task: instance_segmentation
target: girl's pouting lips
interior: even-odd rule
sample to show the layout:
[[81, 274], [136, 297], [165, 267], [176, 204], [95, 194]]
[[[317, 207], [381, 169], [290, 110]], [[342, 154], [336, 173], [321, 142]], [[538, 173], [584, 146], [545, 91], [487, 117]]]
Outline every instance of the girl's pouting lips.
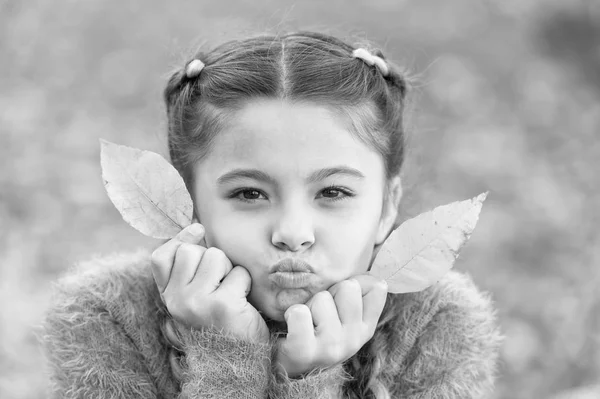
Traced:
[[315, 274], [308, 272], [276, 272], [269, 275], [269, 280], [280, 288], [285, 289], [298, 289], [310, 287], [315, 285], [317, 277]]
[[287, 258], [270, 267], [269, 281], [274, 285], [277, 292], [276, 297], [277, 304], [280, 309], [284, 311], [293, 304], [304, 303], [310, 299], [318, 285], [319, 279], [317, 275], [313, 273], [313, 269], [310, 264], [297, 259]]

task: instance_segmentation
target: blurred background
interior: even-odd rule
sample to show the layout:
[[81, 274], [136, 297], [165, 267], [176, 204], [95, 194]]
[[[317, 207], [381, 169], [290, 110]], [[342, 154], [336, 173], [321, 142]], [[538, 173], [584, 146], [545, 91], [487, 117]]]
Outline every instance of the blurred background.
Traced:
[[98, 138], [165, 154], [165, 124], [161, 93], [170, 70], [183, 65], [191, 49], [266, 30], [317, 29], [379, 42], [388, 58], [408, 68], [416, 78], [410, 122], [409, 154], [405, 169], [404, 217], [410, 217], [433, 207], [490, 191], [478, 226], [455, 267], [471, 274], [478, 285], [493, 295], [506, 339], [501, 355], [500, 376], [493, 399], [600, 398], [600, 239], [598, 231], [600, 196], [600, 37], [600, 1], [596, 0], [421, 0], [283, 1], [267, 0], [205, 1], [31, 1], [1, 0], [0, 13], [0, 398], [45, 398], [46, 376], [36, 338], [53, 281], [72, 264], [98, 254], [158, 245], [128, 226], [111, 204], [102, 186]]

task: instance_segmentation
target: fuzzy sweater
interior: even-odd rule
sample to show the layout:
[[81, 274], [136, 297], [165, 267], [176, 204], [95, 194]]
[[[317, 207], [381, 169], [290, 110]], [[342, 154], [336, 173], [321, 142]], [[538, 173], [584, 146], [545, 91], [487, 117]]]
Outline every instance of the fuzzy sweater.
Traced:
[[[342, 385], [353, 379], [343, 364], [296, 379], [289, 379], [276, 373], [269, 365], [273, 355], [273, 345], [250, 343], [210, 330], [190, 330], [183, 333], [185, 359], [183, 381], [177, 381], [172, 374], [169, 359], [169, 346], [160, 329], [167, 314], [153, 279], [149, 251], [141, 250], [134, 253], [114, 255], [80, 264], [56, 283], [54, 299], [46, 314], [42, 342], [49, 364], [52, 398], [325, 398], [339, 395]], [[422, 292], [389, 296], [384, 312], [393, 312], [392, 323], [384, 329], [379, 329], [387, 357], [380, 379], [394, 398], [485, 398], [492, 388], [501, 338], [495, 314], [488, 296], [479, 292], [466, 275], [451, 271], [440, 282]]]

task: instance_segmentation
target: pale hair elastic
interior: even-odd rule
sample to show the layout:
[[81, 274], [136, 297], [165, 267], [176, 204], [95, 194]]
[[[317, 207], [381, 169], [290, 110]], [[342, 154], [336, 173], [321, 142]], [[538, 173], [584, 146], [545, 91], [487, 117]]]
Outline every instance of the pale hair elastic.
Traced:
[[363, 61], [372, 66], [375, 65], [380, 71], [383, 76], [389, 76], [389, 69], [387, 63], [380, 57], [376, 56], [372, 54], [367, 50], [363, 48], [358, 48], [352, 52], [353, 57], [362, 59]]
[[205, 65], [202, 61], [198, 59], [195, 59], [188, 63], [188, 64], [186, 68], [186, 74], [187, 78], [194, 78], [198, 77]]

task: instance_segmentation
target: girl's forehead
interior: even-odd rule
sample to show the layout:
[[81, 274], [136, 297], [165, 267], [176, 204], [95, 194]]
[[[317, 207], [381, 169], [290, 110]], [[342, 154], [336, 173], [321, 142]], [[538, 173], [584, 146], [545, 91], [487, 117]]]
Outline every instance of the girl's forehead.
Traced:
[[251, 102], [235, 113], [229, 123], [215, 138], [213, 151], [222, 156], [246, 157], [264, 153], [274, 155], [272, 151], [279, 151], [292, 150], [296, 153], [306, 155], [312, 154], [317, 156], [328, 151], [330, 157], [336, 154], [351, 153], [374, 152], [360, 141], [347, 129], [347, 125], [340, 116], [321, 105], [309, 103], [293, 103], [283, 100], [257, 100]]
[[236, 168], [256, 168], [275, 171], [283, 175], [290, 171], [302, 174], [308, 174], [317, 169], [344, 165], [360, 170], [367, 175], [383, 170], [383, 163], [379, 154], [359, 140], [348, 130], [343, 120], [324, 106], [307, 103], [292, 103], [280, 100], [262, 100], [249, 103], [233, 115], [227, 126], [219, 132], [212, 143], [210, 152], [200, 163], [205, 172], [217, 174]]

